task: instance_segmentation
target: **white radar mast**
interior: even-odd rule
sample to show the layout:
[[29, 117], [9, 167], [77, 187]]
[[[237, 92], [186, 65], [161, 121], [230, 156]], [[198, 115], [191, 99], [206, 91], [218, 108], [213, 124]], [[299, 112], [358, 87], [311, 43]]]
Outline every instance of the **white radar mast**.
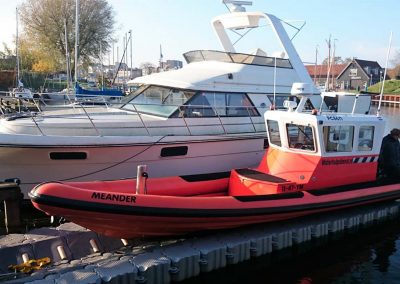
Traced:
[[252, 4], [252, 1], [244, 1], [226, 0], [222, 0], [222, 1], [225, 5], [230, 4], [229, 10], [231, 11], [229, 12], [246, 12], [246, 8], [242, 6], [246, 5], [249, 6], [253, 5]]

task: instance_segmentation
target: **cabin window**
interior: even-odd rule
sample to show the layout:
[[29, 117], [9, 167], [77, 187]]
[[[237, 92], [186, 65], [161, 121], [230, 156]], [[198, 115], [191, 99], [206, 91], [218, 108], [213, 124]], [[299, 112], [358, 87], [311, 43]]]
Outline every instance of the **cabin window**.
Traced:
[[294, 124], [286, 124], [287, 134], [288, 136], [289, 148], [296, 149], [298, 149], [310, 151], [315, 151], [315, 147], [314, 138], [312, 127]]
[[182, 106], [179, 116], [192, 117], [237, 117], [260, 116], [256, 108], [246, 94], [238, 93], [214, 93], [202, 92], [197, 94], [184, 106]]
[[175, 112], [178, 106], [182, 105], [190, 99], [194, 94], [194, 92], [185, 91], [177, 89], [155, 86], [150, 86], [146, 88], [142, 88], [135, 93], [135, 97], [128, 102], [124, 104], [121, 108], [126, 110], [137, 111], [143, 113], [155, 115], [159, 116], [168, 117]]
[[187, 154], [188, 150], [188, 146], [179, 146], [177, 147], [166, 147], [161, 149], [161, 151], [160, 156], [163, 157], [182, 156], [188, 155]]
[[267, 120], [267, 125], [268, 129], [269, 139], [270, 144], [276, 145], [277, 146], [281, 146], [281, 139], [280, 135], [279, 126], [278, 122], [273, 120]]
[[326, 105], [327, 109], [324, 108], [323, 110], [326, 111], [337, 112], [338, 110], [338, 96], [332, 97], [328, 96], [324, 96], [323, 99], [323, 100]]
[[373, 147], [373, 142], [375, 126], [361, 126], [359, 130], [358, 145], [358, 150], [361, 151], [371, 151]]
[[275, 106], [275, 108], [283, 108], [283, 104], [285, 100], [290, 100], [290, 96], [285, 95], [285, 96], [280, 95], [276, 95], [274, 99], [274, 96], [272, 95], [268, 95], [268, 97], [271, 102], [271, 104], [274, 104]]
[[323, 131], [325, 147], [326, 152], [351, 152], [353, 148], [354, 126], [340, 125], [335, 126], [327, 126], [323, 127]]
[[87, 153], [85, 152], [50, 152], [49, 157], [50, 155], [50, 159], [55, 160], [83, 160], [87, 159]]

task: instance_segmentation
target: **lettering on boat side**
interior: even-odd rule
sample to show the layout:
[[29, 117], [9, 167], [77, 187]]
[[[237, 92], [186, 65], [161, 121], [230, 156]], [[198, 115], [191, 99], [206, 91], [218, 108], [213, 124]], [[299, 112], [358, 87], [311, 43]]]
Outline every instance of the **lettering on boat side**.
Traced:
[[339, 116], [332, 116], [328, 115], [326, 116], [328, 120], [332, 120], [339, 121], [343, 120], [343, 118]]
[[326, 160], [328, 159], [322, 160], [322, 165], [325, 166], [337, 165], [348, 164], [352, 164], [353, 162], [353, 158], [348, 158], [350, 159], [340, 159]]
[[281, 191], [284, 192], [288, 192], [298, 190], [302, 190], [304, 189], [304, 185], [302, 184], [294, 184], [289, 185], [282, 185]]
[[102, 193], [98, 192], [93, 192], [91, 198], [94, 199], [108, 200], [115, 201], [130, 203], [136, 203], [136, 197], [134, 196], [125, 195], [115, 194]]

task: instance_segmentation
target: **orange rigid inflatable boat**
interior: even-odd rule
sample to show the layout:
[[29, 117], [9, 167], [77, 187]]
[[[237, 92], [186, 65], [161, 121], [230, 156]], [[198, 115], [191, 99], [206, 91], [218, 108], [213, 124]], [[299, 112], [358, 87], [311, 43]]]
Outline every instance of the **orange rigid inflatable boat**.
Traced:
[[312, 112], [306, 109], [307, 96], [304, 92], [305, 86], [299, 85], [297, 94], [300, 98], [299, 104], [291, 101], [285, 103], [287, 111], [268, 111], [264, 114], [270, 144], [259, 166], [253, 169], [235, 169], [228, 173], [159, 178], [148, 178], [144, 175], [137, 180], [131, 179], [108, 181], [78, 182], [49, 182], [38, 185], [29, 194], [34, 206], [50, 215], [63, 216], [68, 220], [105, 235], [122, 238], [132, 238], [144, 236], [157, 236], [176, 235], [212, 229], [231, 228], [251, 224], [283, 220], [323, 212], [400, 198], [400, 181], [394, 178], [377, 177], [378, 159], [385, 123], [382, 117], [371, 115], [365, 115]]

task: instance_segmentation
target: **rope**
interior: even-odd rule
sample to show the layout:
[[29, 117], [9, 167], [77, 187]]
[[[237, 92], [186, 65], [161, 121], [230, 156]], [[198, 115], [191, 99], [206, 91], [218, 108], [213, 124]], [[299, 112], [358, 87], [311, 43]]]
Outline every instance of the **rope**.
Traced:
[[17, 271], [25, 273], [29, 273], [33, 271], [34, 270], [39, 270], [44, 266], [50, 264], [51, 261], [49, 257], [44, 257], [46, 258], [35, 259], [29, 260], [20, 264], [14, 265], [9, 265], [8, 269], [9, 268], [11, 270]]
[[151, 144], [147, 147], [138, 153], [123, 160], [107, 167], [88, 173], [82, 175], [69, 178], [60, 180], [58, 181], [67, 181], [71, 180], [88, 176], [104, 171], [122, 164], [131, 159], [143, 153], [158, 143], [168, 135], [165, 135], [155, 142]]

